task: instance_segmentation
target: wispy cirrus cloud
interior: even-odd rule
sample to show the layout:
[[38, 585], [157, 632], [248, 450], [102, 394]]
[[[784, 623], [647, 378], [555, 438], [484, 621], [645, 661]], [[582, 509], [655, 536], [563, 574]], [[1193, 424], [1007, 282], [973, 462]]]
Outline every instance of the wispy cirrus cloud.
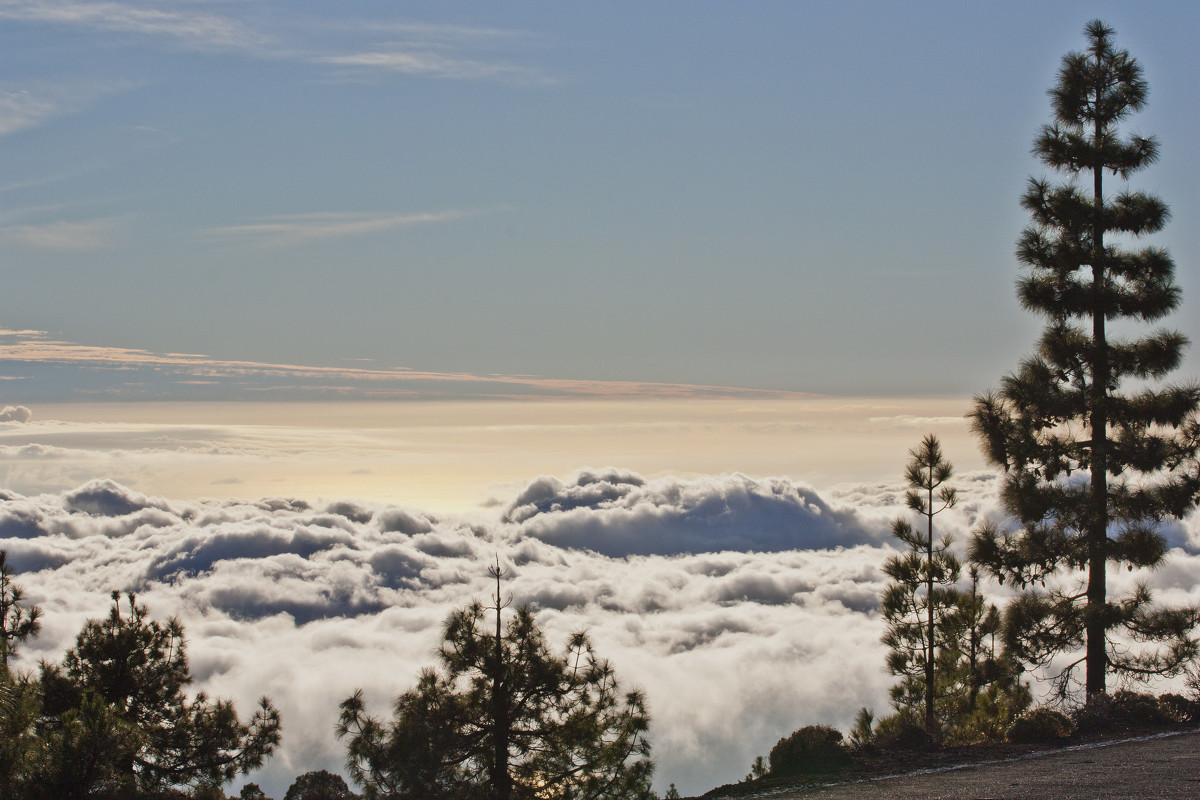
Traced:
[[141, 84], [129, 81], [100, 82], [92, 80], [86, 80], [73, 84], [68, 84], [40, 81], [21, 86], [15, 86], [10, 83], [0, 87], [0, 137], [41, 126], [56, 118], [82, 111], [106, 95], [130, 90]]
[[427, 50], [413, 49], [407, 46], [398, 46], [369, 50], [350, 54], [318, 57], [316, 62], [350, 69], [393, 72], [419, 76], [464, 80], [481, 79], [533, 85], [555, 83], [537, 70], [510, 64], [449, 57]]
[[419, 22], [398, 22], [372, 21], [357, 26], [349, 25], [357, 30], [375, 34], [386, 33], [411, 43], [440, 44], [456, 47], [476, 43], [499, 43], [531, 38], [531, 34], [522, 30], [503, 28], [492, 28]]
[[278, 245], [297, 244], [316, 239], [364, 235], [400, 228], [451, 222], [469, 216], [471, 212], [448, 211], [409, 214], [385, 212], [317, 212], [263, 217], [249, 223], [208, 229], [205, 233], [213, 239]]
[[120, 244], [127, 222], [122, 216], [75, 221], [62, 220], [39, 224], [19, 224], [0, 227], [0, 237], [16, 244], [39, 249], [77, 251], [101, 250]]
[[156, 37], [165, 37], [191, 49], [213, 50], [250, 49], [260, 47], [269, 42], [271, 38], [234, 17], [200, 11], [182, 4], [174, 4], [167, 8], [140, 4], [113, 2], [77, 2], [49, 0], [0, 0], [0, 19], [63, 25], [81, 28]]
[[[267, 18], [268, 11], [255, 7], [256, 17], [249, 14], [250, 5], [200, 1], [187, 3], [116, 2], [79, 0], [0, 0], [0, 22], [74, 29], [123, 44], [148, 43], [162, 49], [209, 53], [237, 53], [256, 58], [316, 64], [344, 79], [358, 79], [373, 75], [405, 75], [429, 78], [502, 82], [517, 85], [545, 85], [555, 83], [537, 68], [514, 63], [510, 58], [524, 48], [518, 44], [530, 35], [516, 30], [382, 20], [367, 22], [323, 20], [318, 23], [284, 15]], [[0, 87], [0, 136], [37, 127], [61, 116], [78, 112], [113, 88], [95, 86], [83, 79], [76, 85]]]
[[36, 96], [28, 90], [0, 92], [0, 136], [37, 126], [56, 115], [60, 107], [48, 98]]
[[[0, 22], [61, 27], [160, 42], [190, 51], [250, 51], [265, 55], [275, 47], [272, 37], [233, 17], [201, 11], [191, 4], [155, 5], [117, 2], [86, 2], [66, 0], [0, 0]], [[75, 82], [38, 83], [16, 87], [0, 87], [0, 136], [41, 126], [59, 117], [80, 112], [105, 95], [134, 88], [141, 83], [127, 80], [98, 83], [94, 79], [82, 78]]]
[[[347, 52], [318, 54], [313, 60], [319, 63], [362, 74], [377, 72], [458, 80], [489, 80], [528, 85], [548, 85], [556, 82], [536, 68], [514, 64], [508, 59], [516, 45], [531, 38], [529, 33], [520, 30], [406, 22], [373, 22], [369, 25], [356, 26], [349, 24], [357, 35], [376, 37], [385, 34], [390, 38], [352, 47]], [[503, 48], [503, 53], [492, 52]]]
[[[167, 7], [134, 2], [87, 2], [83, 0], [0, 0], [0, 20], [47, 24], [154, 39], [190, 50], [209, 51], [240, 51], [263, 57], [302, 60], [346, 70], [400, 73], [430, 77], [469, 80], [499, 80], [512, 83], [541, 84], [553, 83], [537, 69], [511, 64], [500, 58], [481, 58], [479, 49], [509, 43], [528, 37], [524, 32], [504, 29], [405, 22], [328, 22], [307, 26], [295, 20], [278, 20], [269, 34], [263, 22], [203, 9], [204, 3], [177, 4]], [[363, 42], [337, 46], [328, 41], [328, 30], [348, 32]], [[291, 38], [283, 39], [277, 31], [291, 30]], [[381, 33], [391, 37], [386, 43], [378, 40]]]

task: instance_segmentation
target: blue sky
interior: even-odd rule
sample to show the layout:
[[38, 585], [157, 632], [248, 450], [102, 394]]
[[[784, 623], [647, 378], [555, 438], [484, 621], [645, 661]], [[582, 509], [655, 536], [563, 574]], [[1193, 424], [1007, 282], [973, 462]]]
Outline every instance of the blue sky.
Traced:
[[[1043, 172], [1028, 153], [1062, 54], [1083, 45], [1082, 25], [1102, 17], [1145, 67], [1152, 99], [1130, 128], [1160, 138], [1162, 162], [1133, 179], [1133, 187], [1158, 192], [1174, 211], [1174, 223], [1154, 239], [1176, 258], [1185, 303], [1170, 323], [1199, 339], [1199, 141], [1200, 11], [1193, 3], [613, 3], [593, 5], [542, 3], [88, 2], [0, 0], [0, 239], [7, 281], [0, 298], [0, 327], [93, 347], [194, 354], [225, 361], [607, 381], [667, 382], [845, 394], [973, 393], [991, 387], [1029, 348], [1041, 324], [1016, 306], [1013, 244], [1025, 222], [1017, 201], [1027, 176]], [[1194, 351], [1181, 375], [1200, 372]]]

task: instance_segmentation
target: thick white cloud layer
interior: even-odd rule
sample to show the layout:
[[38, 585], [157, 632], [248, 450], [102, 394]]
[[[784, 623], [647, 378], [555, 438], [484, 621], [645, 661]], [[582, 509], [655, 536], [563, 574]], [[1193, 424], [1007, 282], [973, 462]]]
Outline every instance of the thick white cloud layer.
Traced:
[[[0, 542], [32, 600], [45, 608], [45, 632], [24, 650], [23, 666], [60, 657], [85, 619], [105, 613], [110, 590], [136, 590], [157, 618], [177, 614], [186, 625], [198, 688], [235, 699], [246, 712], [260, 694], [269, 694], [284, 712], [283, 747], [254, 780], [279, 797], [297, 774], [314, 769], [341, 770], [343, 750], [332, 734], [337, 704], [360, 686], [379, 713], [431, 662], [448, 611], [492, 591], [486, 568], [498, 557], [508, 572], [503, 592], [535, 607], [552, 643], [586, 627], [627, 684], [643, 687], [651, 704], [658, 784], [693, 793], [742, 778], [754, 756], [800, 725], [821, 722], [846, 728], [860, 705], [885, 709], [887, 687], [876, 602], [884, 582], [880, 567], [889, 550], [888, 521], [904, 507], [901, 485], [863, 485], [824, 494], [786, 479], [754, 479], [738, 474], [650, 480], [626, 470], [581, 470], [565, 479], [543, 476], [528, 482], [505, 507], [500, 521], [347, 501], [316, 504], [294, 499], [171, 501], [142, 494], [109, 480], [93, 480], [68, 491], [28, 496], [0, 492]], [[1171, 534], [1179, 549], [1157, 578], [1165, 599], [1195, 601], [1200, 580], [1200, 532], [1190, 520]], [[995, 477], [969, 474], [958, 481], [963, 501], [940, 522], [961, 535], [994, 505]]]

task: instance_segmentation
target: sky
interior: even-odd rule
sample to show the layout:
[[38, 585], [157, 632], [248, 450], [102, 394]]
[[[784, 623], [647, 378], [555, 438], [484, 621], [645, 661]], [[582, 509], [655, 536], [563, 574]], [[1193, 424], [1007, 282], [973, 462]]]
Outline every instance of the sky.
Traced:
[[[254, 779], [275, 798], [304, 770], [341, 770], [344, 752], [331, 733], [338, 703], [360, 686], [377, 714], [431, 661], [446, 614], [489, 590], [487, 568], [497, 556], [553, 643], [584, 627], [624, 681], [647, 691], [659, 791], [672, 782], [687, 795], [740, 779], [777, 739], [808, 723], [848, 728], [858, 707], [888, 708], [878, 603], [892, 520], [903, 511], [905, 453], [929, 432], [941, 437], [961, 499], [939, 522], [962, 546], [974, 525], [999, 518], [996, 473], [986, 467], [962, 414], [1028, 352], [1041, 325], [1016, 303], [1014, 243], [1026, 221], [1017, 203], [1027, 177], [1044, 173], [1029, 153], [1059, 61], [1098, 16], [1144, 65], [1151, 103], [1128, 127], [1159, 137], [1163, 158], [1129, 184], [1162, 195], [1175, 219], [1153, 242], [1174, 254], [1184, 304], [1167, 324], [1200, 339], [1200, 196], [1199, 9], [1190, 2], [888, 2], [513, 4], [181, 0], [169, 3], [0, 0], [0, 542], [46, 624], [19, 664], [60, 658], [86, 618], [104, 615], [111, 589], [135, 590], [158, 619], [177, 614], [187, 628], [196, 687], [249, 709], [266, 692], [284, 712], [284, 744]], [[1194, 517], [1165, 526], [1172, 556], [1157, 574], [1111, 572], [1115, 589], [1149, 577], [1164, 602], [1200, 604], [1200, 522]], [[1178, 375], [1200, 376], [1194, 349]]]
[[1083, 24], [1103, 17], [1145, 68], [1151, 102], [1129, 127], [1160, 138], [1162, 161], [1132, 179], [1134, 188], [1157, 192], [1175, 211], [1175, 222], [1153, 240], [1177, 260], [1185, 305], [1171, 322], [1195, 339], [1200, 332], [1197, 225], [1188, 224], [1200, 202], [1198, 12], [1194, 3], [772, 3], [456, 4], [205, 0], [169, 3], [3, 0], [0, 4], [0, 237], [7, 281], [0, 299], [0, 325], [83, 346], [199, 356], [220, 361], [551, 379], [681, 384], [860, 395], [971, 394], [993, 385], [1030, 348], [1040, 324], [1016, 305], [1014, 243], [1026, 221], [1017, 203], [1027, 177], [1045, 172], [1029, 153], [1061, 55], [1083, 45]]

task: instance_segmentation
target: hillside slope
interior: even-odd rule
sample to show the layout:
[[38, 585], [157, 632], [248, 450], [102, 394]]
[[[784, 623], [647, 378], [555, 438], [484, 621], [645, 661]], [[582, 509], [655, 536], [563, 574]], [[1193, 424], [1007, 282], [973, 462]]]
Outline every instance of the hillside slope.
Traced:
[[953, 766], [939, 770], [880, 777], [835, 785], [751, 792], [741, 796], [777, 800], [907, 800], [989, 798], [995, 800], [1025, 800], [1029, 798], [1054, 798], [1058, 800], [1111, 800], [1152, 797], [1162, 800], [1193, 800], [1200, 796], [1200, 731], [1193, 730], [1034, 752], [1002, 759]]

